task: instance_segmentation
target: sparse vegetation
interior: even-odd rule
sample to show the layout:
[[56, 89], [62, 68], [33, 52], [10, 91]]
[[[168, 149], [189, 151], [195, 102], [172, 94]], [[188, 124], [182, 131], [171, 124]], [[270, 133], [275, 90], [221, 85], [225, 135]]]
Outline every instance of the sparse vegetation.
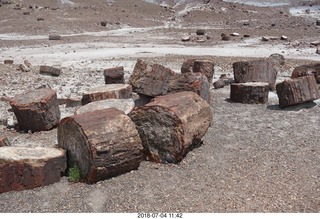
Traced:
[[80, 181], [81, 177], [81, 172], [78, 166], [76, 165], [75, 165], [68, 170], [68, 174], [69, 180], [73, 182], [77, 182]]

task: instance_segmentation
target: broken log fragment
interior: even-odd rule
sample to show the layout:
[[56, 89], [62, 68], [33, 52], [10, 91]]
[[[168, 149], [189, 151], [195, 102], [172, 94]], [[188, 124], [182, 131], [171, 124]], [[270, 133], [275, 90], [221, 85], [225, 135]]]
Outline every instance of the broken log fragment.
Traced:
[[210, 85], [212, 84], [213, 77], [214, 73], [214, 66], [215, 66], [214, 62], [210, 60], [192, 59], [186, 59], [188, 60], [184, 61], [181, 67], [181, 73], [195, 72], [199, 72], [205, 75], [207, 78]]
[[97, 101], [108, 99], [127, 99], [132, 97], [132, 86], [127, 84], [108, 84], [103, 86], [95, 87], [90, 89], [84, 93], [81, 101], [83, 106], [84, 105], [85, 105], [92, 102]]
[[10, 146], [10, 143], [8, 139], [6, 138], [8, 137], [0, 137], [0, 147], [6, 146]]
[[120, 67], [109, 68], [104, 70], [105, 85], [106, 84], [123, 84], [125, 83], [124, 76], [124, 69], [121, 65]]
[[68, 168], [76, 166], [79, 168], [83, 180], [88, 183], [92, 183], [134, 170], [138, 168], [142, 159], [142, 147], [139, 135], [135, 125], [128, 116], [121, 111], [115, 108], [108, 108], [110, 109], [98, 110], [76, 115], [65, 118], [60, 122], [58, 129], [58, 146], [67, 150]]
[[230, 100], [234, 101], [234, 102], [250, 104], [259, 104], [259, 103], [263, 104], [268, 102], [269, 85], [268, 83], [258, 82], [249, 82], [245, 83], [235, 83], [231, 84]]
[[182, 92], [156, 97], [153, 101], [143, 106], [135, 108], [129, 115], [136, 125], [137, 126], [147, 159], [157, 162], [166, 163], [179, 163], [189, 151], [201, 144], [202, 138], [206, 133], [212, 122], [212, 113], [209, 104], [198, 95], [193, 92], [184, 91]]
[[309, 75], [314, 75], [315, 78], [317, 83], [320, 84], [320, 63], [315, 63], [317, 64], [312, 64], [302, 65], [295, 68], [292, 73], [291, 77], [292, 79]]
[[62, 74], [62, 70], [51, 66], [40, 66], [40, 74], [47, 74], [58, 77], [59, 76]]
[[319, 98], [320, 96], [315, 78], [312, 74], [308, 76], [300, 77], [294, 79], [290, 79], [278, 84], [277, 85], [276, 87], [279, 100], [279, 106], [282, 108], [289, 106], [298, 104], [315, 100]]
[[20, 129], [26, 131], [30, 130], [34, 132], [35, 131], [44, 131], [49, 130], [58, 124], [60, 119], [60, 112], [56, 92], [49, 88], [43, 88], [25, 92], [25, 93], [17, 95], [9, 102], [17, 119], [18, 123]]
[[7, 146], [3, 147], [0, 147], [0, 193], [16, 190], [16, 191], [35, 188], [48, 185], [60, 181], [61, 175], [65, 172], [66, 166], [66, 155], [64, 150], [56, 148], [40, 147], [34, 147]]

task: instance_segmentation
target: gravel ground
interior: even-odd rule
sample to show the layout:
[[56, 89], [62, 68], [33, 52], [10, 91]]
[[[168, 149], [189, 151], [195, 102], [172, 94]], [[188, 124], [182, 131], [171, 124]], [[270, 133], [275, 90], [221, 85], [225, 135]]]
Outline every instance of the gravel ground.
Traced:
[[[213, 123], [204, 137], [202, 146], [191, 151], [182, 162], [176, 165], [166, 165], [143, 161], [138, 170], [92, 185], [69, 182], [65, 176], [57, 183], [45, 187], [18, 192], [14, 191], [0, 194], [0, 213], [47, 212], [172, 212], [205, 212], [209, 213], [234, 212], [320, 212], [320, 100], [280, 110], [276, 93], [269, 92], [269, 103], [252, 105], [233, 103], [228, 100], [230, 86], [219, 90], [211, 90], [212, 96], [211, 106], [213, 115]], [[90, 87], [103, 84], [103, 68], [124, 65], [127, 79], [139, 55], [178, 71], [184, 59], [194, 57], [199, 58], [198, 54], [189, 55], [141, 53], [130, 55], [117, 54], [108, 56], [100, 51], [99, 43], [110, 43], [123, 48], [127, 46], [137, 47], [148, 43], [156, 48], [162, 45], [181, 46], [200, 49], [219, 45], [229, 48], [237, 43], [242, 42], [242, 38], [232, 38], [230, 42], [221, 42], [220, 33], [238, 31], [242, 34], [249, 33], [254, 39], [263, 35], [274, 36], [288, 35], [291, 40], [283, 42], [279, 40], [252, 45], [251, 49], [260, 51], [261, 45], [271, 51], [279, 45], [284, 46], [284, 57], [292, 55], [285, 48], [295, 49], [297, 54], [305, 60], [287, 59], [285, 65], [279, 74], [278, 82], [290, 77], [291, 72], [295, 66], [311, 62], [306, 55], [310, 48], [310, 42], [318, 39], [320, 29], [314, 25], [314, 18], [291, 17], [286, 7], [265, 8], [225, 3], [221, 1], [211, 1], [210, 10], [205, 7], [178, 5], [175, 10], [139, 1], [107, 1], [112, 5], [107, 7], [99, 1], [94, 0], [89, 4], [83, 0], [74, 1], [77, 5], [67, 5], [55, 4], [51, 1], [27, 0], [23, 4], [49, 6], [55, 10], [32, 10], [30, 16], [21, 14], [29, 9], [14, 10], [12, 5], [2, 5], [0, 11], [0, 49], [2, 53], [0, 60], [22, 58], [13, 65], [0, 65], [0, 135], [7, 137], [13, 146], [23, 145], [51, 147], [57, 143], [56, 129], [46, 132], [22, 133], [3, 125], [3, 118], [13, 119], [8, 100], [13, 96], [26, 90], [48, 85], [56, 90], [60, 97], [79, 98], [84, 90]], [[74, 43], [88, 44], [83, 53], [92, 45], [92, 49], [97, 51], [96, 56], [87, 60], [85, 56], [73, 63], [62, 66], [64, 73], [56, 78], [37, 74], [40, 61], [27, 52], [38, 51], [45, 47], [49, 53], [42, 58], [49, 64], [65, 61], [61, 57], [69, 58], [83, 48]], [[212, 56], [201, 56], [201, 58], [213, 59], [216, 64], [214, 80], [224, 73], [232, 75], [232, 63], [236, 61], [254, 59], [258, 57], [233, 57]], [[205, 27], [209, 37], [206, 42], [200, 45], [195, 42], [181, 43], [181, 35], [189, 34], [194, 38], [197, 27]], [[28, 59], [35, 66], [31, 72], [22, 72], [16, 68], [22, 59]], [[53, 42], [46, 39], [48, 33], [59, 33], [67, 35], [63, 40]], [[76, 108], [60, 105], [62, 116], [71, 115]], [[99, 25], [102, 20], [110, 21], [106, 27]], [[36, 21], [36, 17], [45, 17], [45, 22]], [[151, 27], [151, 29], [129, 29]], [[135, 10], [139, 10], [143, 15], [137, 14]], [[243, 26], [248, 21], [250, 26]], [[61, 47], [60, 54], [55, 54]], [[88, 31], [91, 35], [82, 34]], [[10, 58], [3, 54], [11, 54]], [[301, 43], [294, 47], [297, 41]], [[160, 28], [153, 29], [160, 24]], [[116, 32], [102, 32], [113, 30]]]

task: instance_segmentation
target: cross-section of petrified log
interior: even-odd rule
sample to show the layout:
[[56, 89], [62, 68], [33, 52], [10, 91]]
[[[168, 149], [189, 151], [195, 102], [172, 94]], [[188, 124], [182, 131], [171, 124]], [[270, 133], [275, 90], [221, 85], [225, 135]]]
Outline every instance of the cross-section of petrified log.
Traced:
[[110, 109], [98, 110], [76, 115], [63, 119], [60, 123], [58, 129], [58, 146], [67, 150], [68, 168], [76, 166], [80, 169], [83, 180], [89, 183], [94, 183], [138, 168], [142, 159], [142, 149], [143, 149], [139, 135], [135, 125], [130, 118], [121, 111], [115, 108], [108, 108]]
[[282, 59], [282, 56], [277, 54], [273, 54], [268, 58], [256, 60], [248, 61], [242, 61], [233, 63], [233, 67], [234, 77], [236, 83], [257, 82], [268, 82], [271, 90], [275, 90], [275, 86], [277, 75], [281, 65], [283, 65], [284, 61], [284, 59]]
[[127, 84], [108, 84], [103, 86], [95, 87], [90, 89], [86, 92], [84, 93], [81, 101], [83, 105], [87, 104], [91, 102], [103, 100], [108, 99], [124, 99], [131, 98], [132, 96], [132, 86]]
[[55, 148], [35, 147], [36, 148], [28, 147], [8, 146], [6, 147], [0, 147], [0, 193], [16, 190], [20, 190], [31, 189], [51, 184], [59, 181], [66, 168], [66, 156], [64, 150]]
[[124, 76], [124, 70], [123, 66], [118, 67], [110, 68], [104, 70], [104, 72], [105, 84], [123, 84], [125, 83]]
[[114, 107], [126, 113], [127, 114], [131, 112], [135, 106], [134, 100], [132, 98], [130, 99], [109, 99], [98, 101], [92, 102], [81, 107], [76, 110], [75, 114], [79, 114], [92, 111], [105, 109]]
[[49, 88], [44, 88], [42, 89], [32, 90], [16, 96], [9, 102], [17, 119], [18, 123], [20, 129], [27, 131], [29, 130], [34, 131], [43, 131], [48, 130], [52, 128], [59, 123], [60, 117], [60, 112], [56, 92]]
[[50, 66], [40, 66], [40, 73], [43, 74], [49, 74], [53, 76], [56, 76], [57, 77], [61, 75], [62, 71], [63, 70]]
[[314, 75], [315, 79], [316, 77], [316, 82], [320, 84], [320, 63], [315, 63], [317, 64], [311, 64], [299, 66], [297, 67], [293, 70], [291, 78], [293, 79], [294, 78], [301, 77], [309, 75]]
[[214, 73], [214, 66], [215, 66], [214, 62], [210, 60], [193, 59], [189, 59], [184, 62], [183, 63], [181, 67], [181, 73], [195, 72], [199, 72], [203, 74], [207, 77], [210, 86], [211, 86]]
[[138, 60], [135, 66], [132, 74], [128, 83], [131, 84], [134, 92], [145, 95], [155, 97], [155, 96], [167, 94], [168, 90], [168, 82], [171, 77], [175, 74], [172, 70], [163, 66], [162, 65], [142, 60]]
[[263, 104], [268, 102], [269, 85], [268, 83], [256, 82], [249, 82], [245, 83], [235, 83], [231, 84], [231, 86], [230, 99], [235, 102], [253, 104], [257, 103], [255, 104], [261, 103]]
[[211, 124], [212, 120], [212, 113], [209, 104], [198, 95], [193, 92], [184, 91], [184, 92], [175, 93], [157, 97], [147, 105], [135, 108], [129, 115], [136, 125], [138, 129], [147, 158], [156, 162], [171, 163], [175, 163], [180, 162], [187, 153], [192, 149], [200, 145], [202, 137], [204, 136]]
[[204, 74], [200, 73], [196, 73], [188, 72], [189, 73], [180, 74], [176, 74], [170, 78], [168, 88], [169, 86], [168, 93], [173, 93], [185, 91], [192, 91], [196, 93], [209, 103], [210, 103], [210, 97], [211, 99], [210, 92], [210, 85], [207, 78]]
[[287, 80], [281, 83], [277, 84], [276, 89], [277, 89], [277, 93], [279, 100], [279, 104], [281, 108], [297, 104], [315, 100], [319, 98], [320, 96], [316, 82], [315, 78], [312, 74], [308, 76], [300, 77], [293, 79]]

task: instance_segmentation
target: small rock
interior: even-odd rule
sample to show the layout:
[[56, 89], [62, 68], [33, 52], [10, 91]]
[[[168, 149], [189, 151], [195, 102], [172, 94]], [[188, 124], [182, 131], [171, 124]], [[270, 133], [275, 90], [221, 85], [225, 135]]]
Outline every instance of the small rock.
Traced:
[[248, 38], [251, 36], [248, 34], [244, 34], [243, 37]]
[[184, 36], [180, 39], [184, 42], [190, 41], [190, 36]]
[[269, 41], [269, 38], [263, 36], [262, 39], [262, 41], [266, 41], [264, 42]]
[[216, 89], [219, 89], [224, 87], [225, 85], [224, 81], [221, 79], [218, 80], [213, 83], [213, 87]]
[[9, 140], [5, 137], [0, 137], [0, 147], [6, 146], [10, 146], [10, 144]]
[[49, 35], [49, 40], [61, 40], [61, 36], [60, 35], [52, 34], [53, 35]]
[[30, 12], [23, 12], [23, 15], [30, 15]]
[[235, 32], [230, 34], [232, 36], [239, 36], [240, 34]]
[[23, 72], [30, 72], [30, 69], [26, 66], [24, 64], [20, 64], [19, 66], [19, 70], [21, 70]]
[[37, 21], [44, 21], [46, 19], [42, 18], [37, 18]]
[[319, 54], [320, 54], [320, 47], [317, 47], [316, 53]]
[[275, 36], [271, 37], [270, 36], [270, 40], [278, 40], [278, 37], [273, 37]]
[[196, 34], [199, 35], [205, 35], [205, 30], [201, 29], [197, 29]]
[[320, 45], [320, 41], [314, 41], [310, 43], [311, 45], [316, 46]]
[[225, 35], [221, 36], [223, 38], [220, 38], [224, 41], [230, 41], [230, 37]]
[[282, 35], [280, 39], [283, 40], [288, 40], [288, 37], [284, 35], [283, 36]]
[[107, 24], [105, 21], [102, 21], [100, 24], [100, 25], [105, 27]]
[[4, 64], [13, 64], [14, 60], [4, 60]]
[[40, 66], [40, 74], [50, 74], [50, 75], [58, 77], [59, 76], [62, 74], [62, 70], [51, 66]]
[[204, 43], [206, 41], [203, 39], [197, 39], [196, 42], [199, 43]]
[[320, 26], [320, 20], [317, 20], [316, 23], [317, 26]]

